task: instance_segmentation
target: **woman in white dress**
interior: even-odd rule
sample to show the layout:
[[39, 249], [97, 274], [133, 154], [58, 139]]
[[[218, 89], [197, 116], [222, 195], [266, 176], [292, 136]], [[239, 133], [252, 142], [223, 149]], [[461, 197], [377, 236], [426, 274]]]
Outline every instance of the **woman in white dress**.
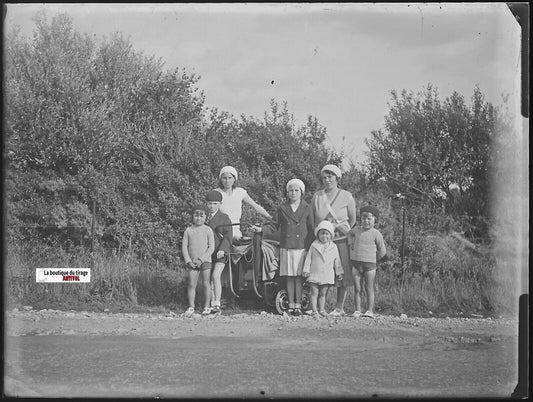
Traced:
[[337, 298], [335, 310], [331, 314], [334, 316], [344, 315], [344, 303], [348, 287], [353, 287], [355, 283], [351, 270], [349, 256], [348, 244], [346, 235], [356, 221], [356, 208], [355, 201], [351, 193], [338, 187], [338, 181], [342, 178], [341, 170], [335, 165], [328, 164], [321, 169], [321, 177], [324, 187], [313, 195], [312, 204], [315, 225], [325, 220], [331, 222], [335, 229], [333, 237], [333, 241], [337, 245], [344, 273], [343, 280], [336, 283], [337, 289]]
[[[235, 168], [231, 166], [225, 166], [220, 170], [219, 177], [219, 187], [215, 189], [222, 194], [223, 198], [220, 210], [228, 215], [233, 225], [234, 224], [240, 223], [243, 201], [251, 206], [261, 215], [269, 220], [272, 220], [272, 216], [261, 206], [258, 204], [250, 197], [245, 189], [236, 185], [238, 178], [238, 174]], [[234, 240], [238, 240], [243, 237], [239, 226], [233, 226], [233, 236]]]

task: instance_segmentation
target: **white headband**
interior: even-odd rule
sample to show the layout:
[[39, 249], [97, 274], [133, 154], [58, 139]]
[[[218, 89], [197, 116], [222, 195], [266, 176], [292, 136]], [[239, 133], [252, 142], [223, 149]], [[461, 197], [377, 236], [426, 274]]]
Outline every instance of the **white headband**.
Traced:
[[304, 192], [305, 194], [305, 185], [302, 180], [295, 178], [292, 179], [287, 182], [286, 188], [288, 192], [289, 188], [289, 186], [294, 184], [298, 186], [300, 189], [303, 195]]
[[234, 167], [230, 166], [226, 166], [221, 169], [219, 174], [219, 178], [223, 175], [221, 174], [228, 172], [234, 176], [235, 180], [239, 179], [238, 178], [238, 175], [236, 170]]
[[341, 170], [336, 166], [335, 165], [327, 164], [329, 165], [325, 165], [321, 170], [321, 174], [322, 173], [327, 170], [332, 172], [336, 175], [339, 180], [342, 176]]

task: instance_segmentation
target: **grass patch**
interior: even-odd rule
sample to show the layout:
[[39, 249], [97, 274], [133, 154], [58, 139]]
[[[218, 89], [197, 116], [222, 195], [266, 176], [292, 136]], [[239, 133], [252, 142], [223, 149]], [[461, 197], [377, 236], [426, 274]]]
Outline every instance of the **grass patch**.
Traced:
[[[137, 259], [131, 253], [115, 254], [68, 253], [42, 247], [9, 247], [7, 255], [4, 281], [6, 285], [6, 308], [30, 305], [38, 309], [48, 308], [66, 310], [102, 311], [106, 309], [112, 312], [149, 312], [182, 311], [187, 305], [187, 273], [185, 268], [180, 266], [163, 266], [157, 262]], [[518, 301], [515, 270], [511, 261], [495, 258], [491, 252], [472, 253], [431, 238], [419, 254], [406, 260], [403, 266], [394, 258], [379, 266], [376, 278], [375, 311], [380, 314], [406, 314], [424, 317], [431, 316], [459, 316], [473, 313], [488, 316], [517, 314]], [[91, 283], [36, 283], [35, 272], [36, 267], [61, 268], [91, 268]], [[265, 308], [261, 300], [252, 294], [238, 299], [227, 310], [237, 312], [253, 310], [260, 311]], [[344, 311], [351, 313], [354, 309], [354, 297], [353, 288], [348, 288]], [[335, 308], [336, 289], [331, 287], [327, 295], [326, 308], [329, 312]], [[203, 293], [199, 285], [196, 300], [198, 306], [203, 303]], [[366, 308], [366, 295], [363, 289], [362, 308]]]

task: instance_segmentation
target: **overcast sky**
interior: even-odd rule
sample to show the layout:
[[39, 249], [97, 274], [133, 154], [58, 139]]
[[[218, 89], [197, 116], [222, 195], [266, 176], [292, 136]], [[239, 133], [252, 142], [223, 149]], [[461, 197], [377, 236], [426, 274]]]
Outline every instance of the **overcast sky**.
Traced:
[[317, 4], [194, 4], [40, 4], [9, 4], [4, 29], [8, 30], [15, 24], [20, 26], [24, 35], [31, 36], [34, 26], [32, 19], [38, 10], [45, 9], [49, 18], [60, 12], [70, 14], [77, 30], [102, 36], [118, 31], [128, 37], [136, 50], [162, 58], [167, 69], [182, 67], [201, 76], [198, 86], [206, 95], [206, 105], [238, 115], [244, 114], [262, 118], [272, 97], [279, 102], [287, 101], [289, 111], [295, 115], [297, 125], [304, 125], [308, 115], [314, 116], [327, 128], [331, 146], [348, 154], [347, 160], [362, 162], [366, 148], [363, 141], [373, 130], [382, 128], [391, 90], [421, 91], [430, 83], [438, 88], [442, 100], [456, 90], [469, 100], [477, 84], [488, 101], [499, 106], [502, 93], [510, 94], [511, 110], [518, 106], [520, 91], [520, 28], [504, 3]]

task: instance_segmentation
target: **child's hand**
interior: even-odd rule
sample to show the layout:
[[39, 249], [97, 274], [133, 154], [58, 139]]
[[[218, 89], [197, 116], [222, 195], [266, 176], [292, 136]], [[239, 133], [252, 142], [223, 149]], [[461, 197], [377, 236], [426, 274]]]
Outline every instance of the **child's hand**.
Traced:
[[310, 273], [308, 272], [303, 272], [302, 275], [304, 278], [308, 278], [310, 275]]
[[200, 268], [202, 264], [202, 261], [200, 259], [196, 259], [194, 262], [196, 268]]
[[217, 259], [219, 259], [223, 258], [225, 254], [223, 250], [219, 250], [218, 252], [217, 250]]
[[338, 281], [342, 281], [343, 277], [343, 276], [344, 275], [340, 274], [336, 276], [336, 278]]
[[189, 261], [187, 264], [188, 267], [192, 269], [196, 269], [196, 265], [193, 263], [195, 262]]

